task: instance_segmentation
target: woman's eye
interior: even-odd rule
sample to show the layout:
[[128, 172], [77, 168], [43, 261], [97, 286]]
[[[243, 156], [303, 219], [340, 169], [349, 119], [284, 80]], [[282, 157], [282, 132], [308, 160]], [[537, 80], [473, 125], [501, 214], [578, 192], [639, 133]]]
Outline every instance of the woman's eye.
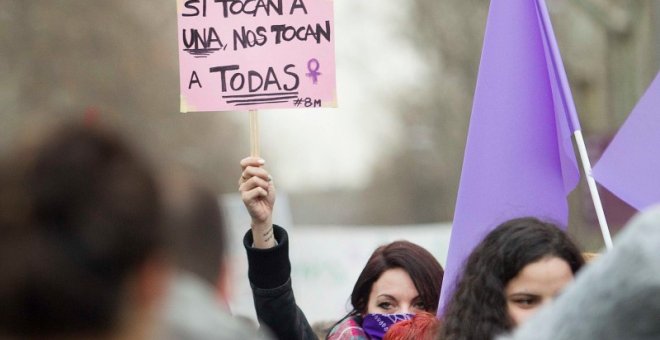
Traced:
[[392, 304], [388, 302], [383, 302], [379, 304], [378, 303], [378, 307], [386, 310], [390, 309], [392, 306]]
[[417, 302], [415, 303], [414, 303], [413, 307], [420, 310], [426, 310], [426, 305], [422, 302]]
[[514, 299], [513, 302], [518, 305], [524, 308], [529, 308], [536, 305], [538, 303], [539, 299], [534, 297], [528, 297], [526, 298], [522, 298]]

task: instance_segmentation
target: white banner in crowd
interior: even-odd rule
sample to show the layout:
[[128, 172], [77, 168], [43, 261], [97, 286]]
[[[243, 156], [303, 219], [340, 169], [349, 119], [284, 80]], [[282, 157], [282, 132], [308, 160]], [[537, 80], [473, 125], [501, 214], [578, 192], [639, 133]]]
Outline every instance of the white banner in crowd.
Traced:
[[[275, 203], [274, 222], [287, 229], [290, 239], [290, 258], [292, 266], [292, 279], [296, 300], [310, 322], [338, 320], [350, 310], [350, 294], [360, 272], [374, 249], [380, 245], [393, 241], [404, 239], [415, 243], [430, 251], [444, 266], [449, 242], [450, 224], [401, 225], [395, 226], [311, 226], [293, 225], [287, 197], [279, 193]], [[231, 231], [230, 239], [233, 293], [230, 305], [233, 314], [256, 320], [251, 290], [247, 276], [247, 259], [242, 244], [242, 239], [250, 224], [250, 219], [237, 193], [222, 196], [221, 203]]]

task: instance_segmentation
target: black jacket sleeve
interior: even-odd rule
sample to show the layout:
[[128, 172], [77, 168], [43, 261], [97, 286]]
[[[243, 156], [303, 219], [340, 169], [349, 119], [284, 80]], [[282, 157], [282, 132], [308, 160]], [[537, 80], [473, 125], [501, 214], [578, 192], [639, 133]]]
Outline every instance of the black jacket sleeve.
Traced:
[[252, 232], [248, 231], [243, 240], [248, 255], [248, 275], [251, 285], [257, 316], [261, 325], [266, 325], [279, 340], [308, 340], [317, 339], [310, 325], [301, 309], [296, 304], [290, 278], [291, 268], [288, 251], [288, 236], [285, 230], [277, 225], [273, 225], [275, 238], [278, 244], [274, 248], [264, 249], [259, 249], [252, 247], [253, 243]]

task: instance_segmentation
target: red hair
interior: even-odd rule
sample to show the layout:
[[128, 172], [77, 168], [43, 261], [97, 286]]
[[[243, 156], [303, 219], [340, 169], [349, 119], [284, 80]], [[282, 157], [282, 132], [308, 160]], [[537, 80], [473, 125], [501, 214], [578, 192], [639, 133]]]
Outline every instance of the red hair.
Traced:
[[388, 330], [383, 339], [384, 340], [431, 340], [436, 339], [439, 334], [440, 326], [440, 321], [433, 314], [426, 312], [418, 312], [412, 319], [403, 321], [396, 323]]

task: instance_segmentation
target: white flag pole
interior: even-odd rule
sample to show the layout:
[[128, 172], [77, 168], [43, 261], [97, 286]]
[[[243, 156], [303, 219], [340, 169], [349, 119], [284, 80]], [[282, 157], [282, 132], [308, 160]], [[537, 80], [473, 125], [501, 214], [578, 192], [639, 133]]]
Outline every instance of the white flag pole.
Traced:
[[592, 168], [587, 153], [581, 130], [575, 130], [574, 135], [575, 139], [588, 185], [600, 227], [607, 250], [611, 249], [613, 245], [607, 222], [605, 216], [602, 204], [595, 180], [592, 175]]
[[595, 209], [598, 220], [605, 245], [609, 251], [612, 247], [612, 241], [595, 180], [592, 175], [592, 168], [590, 163], [581, 131], [578, 117], [568, 84], [568, 81], [554, 33], [545, 0], [537, 0], [537, 6], [544, 32], [545, 32], [550, 51], [549, 56], [552, 60], [554, 67], [555, 75], [562, 94], [564, 107], [567, 114], [567, 118], [574, 131], [573, 133], [582, 165]]

